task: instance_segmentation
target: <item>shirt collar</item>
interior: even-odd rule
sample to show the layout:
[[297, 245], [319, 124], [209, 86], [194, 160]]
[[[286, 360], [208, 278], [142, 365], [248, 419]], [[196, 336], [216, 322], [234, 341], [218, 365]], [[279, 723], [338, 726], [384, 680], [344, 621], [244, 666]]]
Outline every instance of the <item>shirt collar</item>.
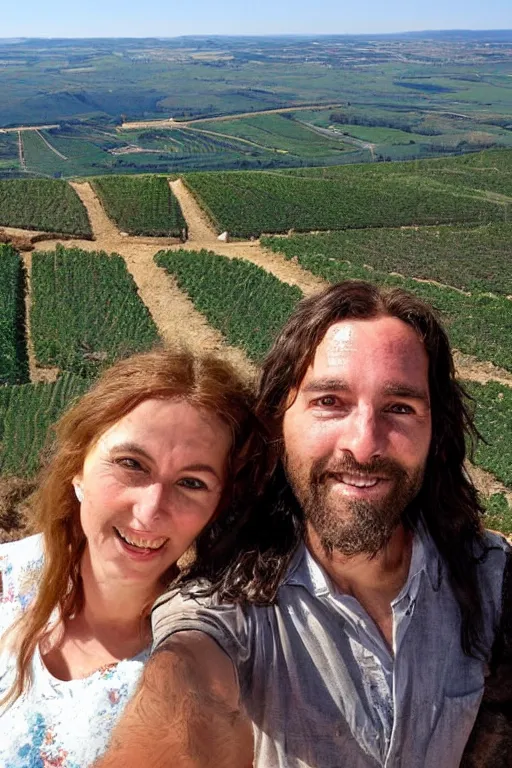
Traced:
[[[431, 586], [435, 592], [439, 589], [441, 578], [441, 563], [439, 554], [432, 539], [422, 519], [416, 525], [413, 535], [413, 547], [408, 578], [396, 600], [400, 599], [409, 593], [411, 586], [417, 575], [423, 572], [427, 573]], [[318, 597], [332, 593], [331, 581], [325, 571], [310, 553], [303, 541], [293, 557], [282, 585], [301, 586]]]

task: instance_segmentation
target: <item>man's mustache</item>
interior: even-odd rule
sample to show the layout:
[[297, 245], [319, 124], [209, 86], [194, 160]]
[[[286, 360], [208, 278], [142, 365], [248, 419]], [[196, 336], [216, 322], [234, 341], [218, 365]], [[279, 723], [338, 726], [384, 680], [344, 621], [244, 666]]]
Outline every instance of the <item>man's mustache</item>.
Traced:
[[391, 459], [382, 457], [377, 457], [366, 463], [359, 463], [352, 457], [348, 455], [333, 461], [329, 458], [319, 460], [313, 464], [310, 473], [310, 482], [313, 484], [324, 484], [330, 476], [344, 474], [362, 474], [382, 477], [388, 479], [398, 479], [404, 477], [407, 473], [401, 465]]

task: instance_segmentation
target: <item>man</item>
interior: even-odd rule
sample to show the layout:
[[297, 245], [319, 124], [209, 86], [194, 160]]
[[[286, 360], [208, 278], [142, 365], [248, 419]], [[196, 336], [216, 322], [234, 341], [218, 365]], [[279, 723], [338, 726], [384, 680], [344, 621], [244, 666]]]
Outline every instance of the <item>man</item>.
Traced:
[[[303, 301], [285, 326], [263, 366], [259, 408], [269, 424], [277, 465], [266, 498], [257, 502], [238, 529], [236, 547], [227, 548], [219, 539], [219, 555], [207, 563], [199, 556], [182, 588], [159, 600], [152, 617], [156, 652], [148, 665], [142, 687], [113, 738], [111, 751], [100, 765], [241, 768], [254, 764], [258, 768], [457, 768], [481, 703], [486, 671], [501, 614], [501, 593], [508, 546], [501, 537], [483, 532], [477, 495], [464, 470], [465, 438], [474, 430], [454, 369], [447, 338], [431, 309], [401, 289], [385, 293], [367, 283], [345, 282]], [[196, 576], [207, 576], [212, 586], [193, 583]]]

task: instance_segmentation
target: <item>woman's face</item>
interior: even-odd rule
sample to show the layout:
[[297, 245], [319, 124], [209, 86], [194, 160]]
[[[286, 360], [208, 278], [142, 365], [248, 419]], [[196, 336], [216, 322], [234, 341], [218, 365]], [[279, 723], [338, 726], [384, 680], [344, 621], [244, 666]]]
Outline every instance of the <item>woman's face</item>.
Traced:
[[230, 429], [213, 412], [199, 409], [183, 401], [171, 399], [148, 399], [140, 404], [105, 432], [87, 454], [81, 474], [73, 478], [84, 494], [79, 517], [87, 540], [91, 565], [98, 576], [117, 579], [155, 582], [187, 549], [213, 516], [219, 502], [226, 480], [227, 459], [231, 444]]

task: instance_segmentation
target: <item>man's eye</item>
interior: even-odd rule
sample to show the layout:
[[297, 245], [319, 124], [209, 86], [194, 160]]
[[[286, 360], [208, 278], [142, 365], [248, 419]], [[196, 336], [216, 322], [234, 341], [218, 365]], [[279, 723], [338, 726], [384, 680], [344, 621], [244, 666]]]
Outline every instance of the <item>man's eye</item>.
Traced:
[[314, 405], [327, 408], [335, 407], [338, 403], [338, 399], [334, 396], [328, 395], [316, 399], [313, 402]]
[[393, 404], [387, 409], [393, 413], [400, 414], [410, 414], [414, 412], [412, 407], [406, 404], [397, 403], [399, 404]]
[[186, 477], [179, 480], [178, 483], [181, 486], [191, 490], [202, 490], [207, 489], [207, 485], [203, 481], [196, 478]]

